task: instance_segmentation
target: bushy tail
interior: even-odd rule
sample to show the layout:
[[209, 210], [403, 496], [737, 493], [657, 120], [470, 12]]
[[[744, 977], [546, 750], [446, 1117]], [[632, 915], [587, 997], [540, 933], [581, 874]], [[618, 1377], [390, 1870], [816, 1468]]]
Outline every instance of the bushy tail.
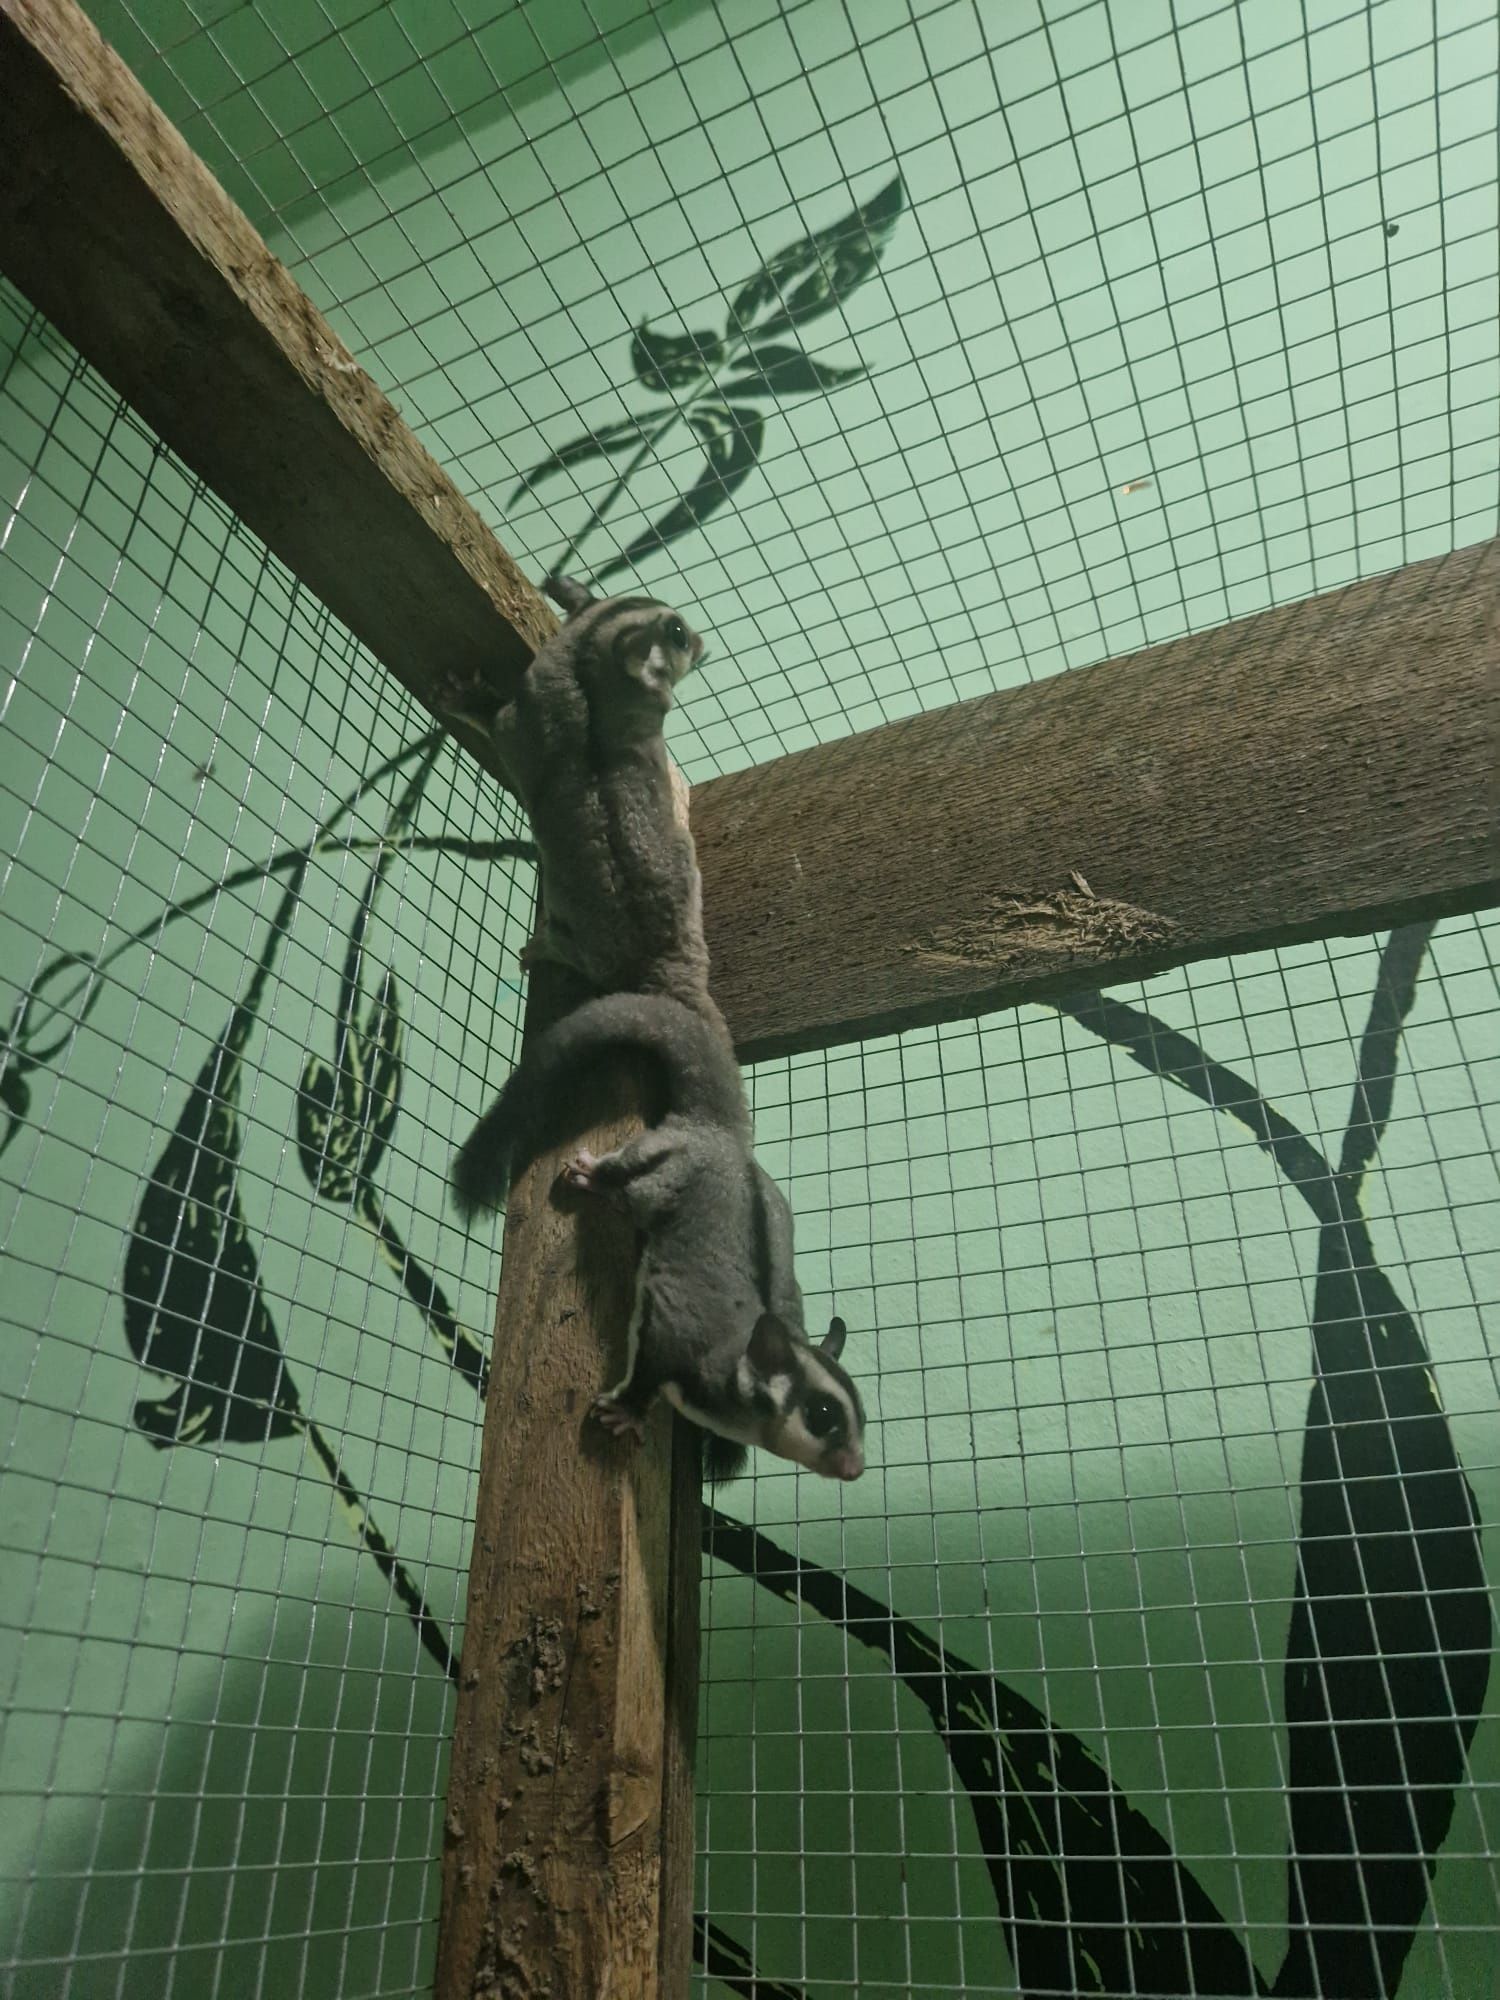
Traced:
[[470, 1221], [478, 1212], [497, 1210], [505, 1205], [511, 1182], [517, 1107], [513, 1088], [520, 1073], [518, 1069], [478, 1123], [455, 1157], [449, 1178], [455, 1204], [463, 1218]]
[[644, 1052], [659, 1061], [666, 1077], [668, 1114], [724, 1129], [748, 1130], [748, 1117], [739, 1069], [724, 1034], [698, 1013], [663, 994], [617, 993], [583, 1003], [537, 1038], [458, 1154], [451, 1175], [456, 1204], [465, 1216], [504, 1205], [513, 1176], [542, 1148], [547, 1113], [579, 1069], [611, 1051]]

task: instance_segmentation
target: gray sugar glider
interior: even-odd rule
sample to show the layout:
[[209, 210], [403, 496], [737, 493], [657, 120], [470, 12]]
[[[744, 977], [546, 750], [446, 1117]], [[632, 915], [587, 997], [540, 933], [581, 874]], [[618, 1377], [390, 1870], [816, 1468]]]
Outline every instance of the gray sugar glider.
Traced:
[[595, 1400], [594, 1413], [611, 1431], [638, 1435], [658, 1395], [707, 1432], [704, 1469], [711, 1482], [733, 1477], [754, 1445], [829, 1477], [852, 1481], [864, 1468], [864, 1411], [857, 1389], [838, 1362], [846, 1327], [838, 1318], [816, 1347], [805, 1337], [801, 1296], [792, 1269], [792, 1218], [783, 1196], [752, 1158], [748, 1115], [738, 1068], [721, 1032], [699, 1013], [662, 994], [618, 993], [585, 1002], [537, 1038], [456, 1158], [454, 1192], [464, 1214], [503, 1206], [513, 1178], [540, 1150], [549, 1106], [579, 1067], [615, 1050], [645, 1051], [665, 1072], [667, 1111], [661, 1121], [602, 1158], [580, 1151], [563, 1171], [571, 1187], [620, 1202], [643, 1238], [625, 1379]]
[[696, 664], [704, 644], [674, 609], [646, 596], [594, 599], [582, 584], [550, 577], [544, 587], [569, 615], [531, 661], [514, 696], [500, 705], [471, 684], [451, 682], [443, 697], [449, 712], [488, 732], [510, 786], [527, 812], [540, 855], [543, 925], [527, 956], [562, 962], [599, 991], [666, 991], [723, 1026], [708, 993], [708, 956], [703, 936], [701, 885], [692, 837], [674, 816], [671, 773], [661, 730], [678, 681]]

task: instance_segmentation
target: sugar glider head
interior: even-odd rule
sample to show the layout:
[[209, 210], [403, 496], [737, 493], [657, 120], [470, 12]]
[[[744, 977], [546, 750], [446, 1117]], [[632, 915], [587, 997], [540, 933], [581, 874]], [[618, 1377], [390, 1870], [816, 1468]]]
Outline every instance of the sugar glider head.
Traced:
[[698, 662], [704, 642], [673, 608], [646, 597], [595, 598], [580, 581], [550, 576], [543, 587], [566, 614], [564, 631], [572, 647], [580, 677], [607, 695], [612, 689], [628, 697], [645, 697], [647, 704], [664, 712], [671, 705], [674, 687]]
[[842, 1319], [834, 1318], [822, 1343], [812, 1346], [776, 1315], [764, 1312], [758, 1319], [741, 1363], [741, 1388], [760, 1414], [755, 1444], [825, 1477], [851, 1482], [864, 1471], [864, 1410], [858, 1391], [837, 1360], [848, 1332]]

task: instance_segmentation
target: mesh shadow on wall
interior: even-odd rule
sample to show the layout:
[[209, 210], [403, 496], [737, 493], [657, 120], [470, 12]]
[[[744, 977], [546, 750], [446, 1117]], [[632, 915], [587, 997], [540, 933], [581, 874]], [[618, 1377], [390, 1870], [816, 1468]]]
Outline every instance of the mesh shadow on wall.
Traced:
[[[1317, 1220], [1319, 1249], [1311, 1331], [1313, 1383], [1304, 1431], [1296, 1589], [1284, 1675], [1290, 1821], [1288, 1952], [1273, 1985], [1260, 1980], [1241, 1939], [1152, 1825], [1113, 1786], [1097, 1755], [1030, 1703], [876, 1599], [723, 1514], [708, 1516], [707, 1551], [785, 1601], [801, 1603], [883, 1657], [929, 1716], [967, 1796], [1010, 1957], [1023, 1992], [1395, 1999], [1489, 1683], [1492, 1637], [1476, 1513], [1414, 1320], [1377, 1264], [1360, 1197], [1391, 1108], [1402, 1031], [1431, 931], [1411, 925], [1388, 938], [1361, 1048], [1352, 1108], [1336, 1166], [1241, 1078], [1149, 1013], [1096, 993], [1056, 1004], [1076, 1023], [1248, 1129]], [[1, 1153], [30, 1114], [30, 1072], [54, 1064], [112, 984], [116, 962], [242, 886], [284, 879], [261, 949], [142, 1192], [124, 1263], [124, 1332], [139, 1363], [177, 1386], [134, 1405], [133, 1423], [154, 1446], [301, 1443], [331, 1481], [349, 1530], [374, 1558], [410, 1616], [422, 1647], [451, 1681], [459, 1664], [411, 1576], [375, 1525], [323, 1430], [305, 1413], [266, 1298], [240, 1186], [242, 1061], [312, 868], [329, 857], [369, 856], [368, 875], [347, 937], [329, 1055], [306, 1058], [298, 1097], [296, 1151], [311, 1197], [344, 1210], [369, 1233], [441, 1353], [482, 1400], [487, 1357], [391, 1222], [377, 1179], [396, 1127], [402, 1080], [402, 1004], [391, 969], [370, 963], [369, 924], [393, 860], [406, 852], [446, 852], [478, 862], [535, 858], [530, 843], [417, 836], [414, 821], [446, 735], [433, 730], [370, 772], [298, 849], [241, 869], [168, 909], [97, 958], [60, 953], [19, 1000], [0, 1050]], [[706, 448], [702, 473], [666, 513], [595, 573], [598, 582], [699, 528], [731, 498], [760, 460], [766, 401], [835, 388], [864, 372], [815, 362], [785, 336], [842, 303], [875, 272], [903, 208], [899, 176], [842, 221], [779, 252], [734, 297], [723, 334], [635, 332], [631, 352], [637, 380], [671, 402], [562, 446], [521, 487], [596, 459], [627, 461], [553, 568], [562, 571], [677, 421], [686, 421]], [[694, 1929], [700, 1964], [745, 2000], [801, 2000], [797, 1988], [761, 1974], [741, 1942], [700, 1916]], [[378, 839], [339, 831], [372, 790], [401, 780]]]
[[[1458, 1460], [1418, 1327], [1376, 1262], [1361, 1193], [1391, 1107], [1401, 1034], [1432, 928], [1418, 924], [1391, 933], [1383, 954], [1337, 1167], [1245, 1081], [1148, 1013], [1096, 993], [1056, 1004], [1075, 1022], [1246, 1127], [1309, 1207], [1320, 1228], [1311, 1335], [1313, 1381], [1304, 1431], [1296, 1591], [1284, 1675], [1290, 1820], [1288, 1951], [1273, 1986], [1262, 1981], [1240, 1938], [1151, 1824], [1115, 1790], [1096, 1754], [994, 1678], [953, 1655], [886, 1605], [727, 1516], [709, 1513], [707, 1551], [787, 1601], [799, 1601], [882, 1655], [928, 1713], [968, 1797], [1012, 1963], [1025, 1993], [1206, 1995], [1395, 2000], [1490, 1680], [1492, 1633], [1474, 1497]], [[817, 363], [783, 336], [841, 303], [876, 271], [904, 207], [900, 175], [839, 223], [776, 254], [732, 300], [723, 334], [634, 332], [631, 354], [637, 381], [673, 402], [570, 441], [525, 475], [509, 497], [596, 459], [627, 461], [551, 569], [563, 573], [679, 419], [705, 444], [704, 469], [669, 510], [593, 573], [596, 585], [700, 527], [732, 497], [758, 463], [765, 430], [756, 402], [837, 388], [865, 370]], [[796, 1989], [760, 1975], [740, 1944], [699, 1917], [695, 1936], [700, 1964], [748, 2000], [797, 2000]]]
[[834, 389], [865, 375], [864, 364], [838, 366], [816, 361], [786, 335], [843, 305], [876, 270], [902, 213], [905, 192], [899, 173], [868, 201], [831, 226], [792, 244], [768, 259], [732, 299], [722, 334], [701, 330], [665, 335], [643, 323], [632, 335], [631, 358], [636, 379], [644, 388], [671, 401], [573, 439], [521, 477], [506, 504], [555, 475], [601, 458], [627, 462], [551, 568], [560, 575], [679, 422], [686, 422], [704, 447], [703, 470], [662, 516], [592, 574], [596, 585], [704, 525], [735, 493], [759, 463], [767, 418], [756, 405]]

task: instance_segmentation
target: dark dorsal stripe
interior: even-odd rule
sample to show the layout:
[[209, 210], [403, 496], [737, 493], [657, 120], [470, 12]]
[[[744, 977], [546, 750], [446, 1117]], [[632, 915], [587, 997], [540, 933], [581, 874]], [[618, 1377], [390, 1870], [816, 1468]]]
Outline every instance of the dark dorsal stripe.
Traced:
[[761, 1178], [752, 1160], [747, 1168], [751, 1206], [753, 1267], [757, 1296], [763, 1310], [771, 1311], [771, 1259], [770, 1226]]
[[605, 600], [590, 607], [562, 629], [572, 635], [574, 670], [585, 696], [586, 708], [587, 752], [590, 770], [596, 774], [608, 766], [613, 745], [600, 736], [600, 719], [592, 693], [594, 683], [607, 666], [618, 667], [620, 642], [647, 622], [641, 615], [649, 611], [663, 616], [667, 609], [657, 601], [643, 596]]
[[653, 627], [659, 619], [667, 614], [667, 609], [655, 600], [640, 597], [612, 600], [602, 607], [584, 637], [590, 648], [617, 663], [623, 646], [638, 633]]
[[660, 601], [643, 596], [609, 598], [596, 607], [598, 615], [596, 623], [603, 624], [617, 614], [647, 609], [662, 610], [666, 608]]

